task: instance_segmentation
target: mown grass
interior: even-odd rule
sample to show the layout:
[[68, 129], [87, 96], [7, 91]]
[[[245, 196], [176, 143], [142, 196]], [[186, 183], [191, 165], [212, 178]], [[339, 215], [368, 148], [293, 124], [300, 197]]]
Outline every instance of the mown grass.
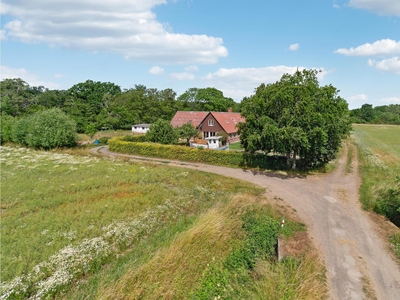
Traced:
[[399, 208], [396, 202], [389, 203], [396, 198], [396, 191], [400, 191], [399, 179], [395, 179], [400, 173], [400, 126], [376, 125], [353, 125], [353, 132], [352, 137], [358, 148], [360, 167], [360, 172], [362, 179], [362, 183], [360, 189], [360, 199], [366, 209], [386, 214], [387, 218], [393, 218], [392, 220], [395, 224], [400, 221], [396, 215], [391, 215], [390, 211], [394, 211]]
[[[175, 299], [182, 299], [193, 294], [203, 280], [207, 263], [223, 263], [234, 247], [242, 244], [245, 236], [242, 216], [248, 208], [262, 204], [265, 214], [276, 220], [282, 218], [262, 197], [263, 190], [247, 183], [228, 178], [196, 171], [85, 156], [81, 151], [79, 156], [62, 153], [35, 151], [23, 148], [1, 147], [1, 238], [2, 296], [7, 299], [21, 299], [33, 296], [40, 298], [59, 296], [70, 299], [110, 298], [114, 291], [119, 298], [128, 298], [136, 294], [170, 296]], [[301, 271], [301, 278], [316, 278], [307, 286], [324, 286], [324, 281], [314, 274]], [[248, 289], [255, 293], [255, 285], [249, 285], [242, 294]], [[269, 262], [272, 269], [278, 266], [273, 259]], [[307, 260], [299, 258], [299, 265]]]
[[238, 142], [239, 143], [233, 143], [229, 144], [229, 150], [234, 150], [241, 151], [245, 150], [240, 146], [242, 145]]

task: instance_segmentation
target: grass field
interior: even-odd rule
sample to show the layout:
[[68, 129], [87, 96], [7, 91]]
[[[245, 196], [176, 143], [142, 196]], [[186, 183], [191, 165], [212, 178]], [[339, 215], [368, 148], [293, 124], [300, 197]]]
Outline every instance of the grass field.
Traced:
[[240, 143], [231, 143], [233, 144], [229, 144], [229, 150], [233, 150], [242, 151], [245, 149], [242, 148]]
[[[362, 184], [360, 190], [360, 197], [363, 204], [366, 209], [375, 211], [384, 214], [399, 227], [398, 218], [400, 211], [396, 214], [396, 209], [400, 209], [400, 176], [400, 137], [400, 126], [380, 125], [353, 125], [353, 132], [352, 137], [358, 147], [359, 152], [360, 172], [362, 179]], [[398, 256], [400, 257], [400, 234], [391, 238]]]
[[292, 236], [298, 230], [305, 230], [301, 224], [287, 219], [284, 230], [278, 225], [283, 213], [263, 197], [263, 190], [247, 183], [207, 173], [150, 164], [139, 164], [128, 161], [104, 159], [85, 155], [71, 155], [64, 153], [36, 151], [24, 148], [0, 147], [1, 177], [1, 299], [49, 298], [84, 299], [124, 299], [128, 298], [159, 299], [211, 299], [219, 296], [223, 298], [300, 299], [322, 299], [326, 293], [323, 265], [311, 255], [288, 258], [280, 262], [275, 260], [274, 250], [277, 235]]

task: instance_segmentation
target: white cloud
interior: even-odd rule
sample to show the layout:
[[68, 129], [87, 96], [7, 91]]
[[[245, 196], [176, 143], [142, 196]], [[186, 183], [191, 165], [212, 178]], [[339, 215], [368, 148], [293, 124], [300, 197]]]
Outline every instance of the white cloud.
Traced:
[[54, 74], [54, 78], [62, 78], [66, 76], [64, 74], [56, 73], [58, 74]]
[[380, 15], [387, 15], [400, 16], [400, 1], [398, 0], [351, 0], [346, 4], [351, 7], [363, 9], [371, 11]]
[[[211, 82], [213, 86], [223, 91], [225, 96], [230, 97], [239, 102], [245, 96], [250, 96], [261, 83], [273, 83], [277, 81], [286, 73], [293, 74], [297, 69], [301, 71], [304, 67], [273, 66], [269, 67], [257, 68], [233, 68], [231, 69], [221, 68], [216, 72], [207, 74], [203, 79], [207, 82]], [[328, 72], [322, 68], [320, 73], [318, 73], [318, 79], [321, 80]]]
[[291, 44], [288, 49], [292, 51], [297, 51], [299, 48], [299, 44], [297, 43], [295, 44]]
[[0, 40], [6, 40], [7, 38], [6, 31], [4, 30], [0, 30]]
[[376, 61], [372, 59], [370, 59], [368, 60], [368, 64], [369, 66], [373, 66], [379, 70], [390, 72], [396, 72], [394, 73], [400, 74], [400, 61], [399, 57], [393, 57], [391, 58], [385, 59], [381, 61]]
[[181, 73], [171, 73], [170, 76], [172, 79], [181, 81], [186, 80], [193, 80], [195, 79], [195, 75], [191, 73], [187, 72], [183, 72]]
[[197, 66], [193, 65], [191, 66], [189, 66], [184, 69], [185, 71], [190, 72], [195, 72], [199, 70], [199, 68]]
[[58, 46], [69, 49], [85, 50], [91, 52], [101, 51], [117, 53], [122, 55], [127, 59], [133, 59], [141, 61], [164, 63], [194, 63], [207, 64], [216, 63], [219, 58], [227, 56], [228, 52], [224, 46], [221, 38], [204, 35], [190, 35], [182, 33], [173, 33], [168, 24], [164, 25], [159, 22], [152, 10], [156, 5], [167, 4], [167, 0], [149, 0], [145, 1], [133, 0], [120, 0], [106, 1], [84, 0], [55, 1], [50, 0], [2, 0], [2, 14], [10, 16], [14, 19], [4, 25], [7, 36], [25, 43], [45, 43], [52, 46]]
[[334, 51], [334, 53], [342, 54], [348, 56], [370, 56], [385, 55], [400, 54], [400, 41], [396, 42], [395, 40], [387, 39], [384, 39], [377, 41], [372, 44], [368, 43], [362, 45], [355, 48], [351, 47], [350, 49], [342, 48]]
[[368, 96], [364, 94], [360, 94], [358, 95], [352, 96], [347, 99], [350, 101], [354, 101], [352, 102], [360, 101], [364, 101], [368, 100]]
[[164, 68], [162, 68], [158, 66], [153, 66], [155, 67], [150, 68], [148, 72], [151, 74], [158, 75], [160, 75], [164, 73]]
[[386, 104], [400, 104], [400, 97], [390, 97], [388, 98], [384, 98], [379, 101]]
[[30, 73], [30, 72], [23, 68], [17, 68], [19, 69], [12, 68], [2, 65], [0, 67], [1, 71], [0, 74], [0, 78], [1, 80], [8, 79], [20, 78], [26, 82], [31, 86], [43, 86], [50, 89], [59, 89], [60, 86], [56, 83], [52, 82], [47, 82], [40, 80], [38, 75]]

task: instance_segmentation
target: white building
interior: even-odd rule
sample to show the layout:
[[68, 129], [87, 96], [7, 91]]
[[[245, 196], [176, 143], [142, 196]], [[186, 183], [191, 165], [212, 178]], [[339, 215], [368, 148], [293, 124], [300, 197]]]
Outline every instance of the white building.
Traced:
[[150, 125], [151, 124], [139, 124], [135, 125], [132, 125], [132, 133], [147, 133], [148, 129], [149, 131]]

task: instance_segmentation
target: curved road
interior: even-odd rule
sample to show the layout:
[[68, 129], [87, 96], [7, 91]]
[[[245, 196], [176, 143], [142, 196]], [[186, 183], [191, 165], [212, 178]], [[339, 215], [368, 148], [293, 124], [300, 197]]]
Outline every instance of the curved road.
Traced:
[[351, 173], [346, 174], [346, 154], [341, 158], [335, 171], [330, 174], [316, 175], [304, 177], [290, 177], [272, 173], [257, 173], [246, 170], [192, 163], [140, 157], [112, 152], [106, 147], [98, 147], [92, 150], [104, 155], [115, 157], [128, 157], [133, 160], [159, 163], [168, 161], [170, 165], [200, 170], [249, 181], [265, 188], [268, 198], [279, 197], [296, 210], [299, 216], [307, 225], [310, 233], [317, 245], [325, 262], [327, 271], [330, 299], [386, 299], [391, 300], [400, 299], [400, 270], [386, 249], [384, 243], [374, 230], [374, 225], [367, 215], [360, 207], [358, 192], [360, 183], [357, 168], [358, 163], [356, 156], [353, 160]]

